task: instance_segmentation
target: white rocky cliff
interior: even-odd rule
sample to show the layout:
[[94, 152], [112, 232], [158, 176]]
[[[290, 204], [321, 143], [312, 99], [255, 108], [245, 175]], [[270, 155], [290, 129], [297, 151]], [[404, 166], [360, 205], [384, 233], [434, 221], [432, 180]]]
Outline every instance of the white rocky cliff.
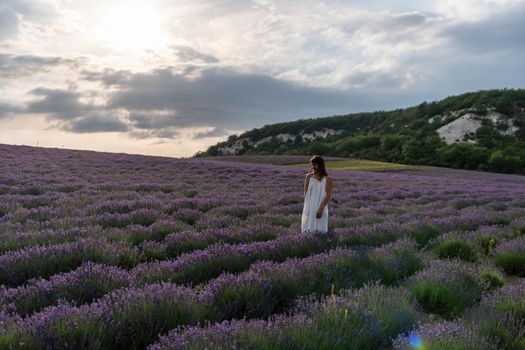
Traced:
[[[450, 144], [463, 141], [465, 136], [465, 135], [474, 133], [481, 127], [483, 118], [491, 120], [494, 125], [505, 125], [505, 130], [498, 130], [501, 134], [508, 135], [513, 135], [518, 129], [518, 127], [514, 125], [513, 121], [503, 114], [493, 111], [489, 111], [486, 115], [482, 115], [471, 113], [467, 113], [460, 117], [441, 127], [436, 130], [440, 137], [445, 143]], [[429, 119], [429, 123], [435, 120], [440, 116], [436, 116]], [[454, 117], [454, 114], [458, 115], [458, 111], [449, 115]], [[475, 140], [468, 140], [469, 143], [475, 143]]]

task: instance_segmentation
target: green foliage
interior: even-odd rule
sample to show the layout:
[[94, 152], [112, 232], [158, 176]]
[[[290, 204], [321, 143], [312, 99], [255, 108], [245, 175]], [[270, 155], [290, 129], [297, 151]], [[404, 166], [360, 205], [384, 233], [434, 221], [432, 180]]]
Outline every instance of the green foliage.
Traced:
[[441, 231], [433, 225], [428, 224], [423, 226], [415, 228], [410, 234], [415, 240], [419, 245], [424, 246], [431, 240], [441, 234]]
[[497, 253], [494, 260], [497, 267], [501, 267], [506, 272], [511, 275], [516, 275], [525, 277], [525, 255], [518, 251], [513, 250], [509, 250]]
[[441, 142], [436, 134], [428, 137], [418, 137], [412, 138], [403, 144], [401, 152], [401, 161], [405, 163], [414, 164], [434, 164], [436, 156], [435, 156], [437, 147], [441, 146]]
[[525, 166], [525, 157], [511, 154], [505, 153], [501, 150], [495, 150], [490, 156], [487, 162], [488, 169], [490, 170], [502, 172], [507, 173], [523, 173]]
[[437, 149], [436, 151], [439, 164], [448, 167], [468, 169], [483, 169], [483, 165], [486, 164], [490, 154], [490, 151], [484, 147], [482, 147], [465, 143], [456, 143]]
[[140, 261], [147, 261], [164, 260], [168, 258], [168, 253], [166, 248], [161, 244], [157, 242], [153, 242], [147, 241], [142, 245], [141, 250]]
[[[436, 314], [448, 319], [455, 317], [481, 298], [482, 295], [488, 288], [486, 281], [480, 278], [481, 269], [470, 263], [461, 262], [460, 260], [455, 259], [453, 260], [439, 260], [431, 261], [426, 269], [418, 272], [407, 280], [407, 286], [414, 295], [425, 311]], [[489, 268], [485, 268], [484, 271], [489, 270]]]
[[434, 245], [433, 250], [437, 255], [440, 259], [447, 258], [458, 258], [465, 261], [474, 262], [477, 260], [477, 253], [473, 247], [466, 240], [462, 240], [458, 237], [452, 237], [445, 240], [440, 241]]
[[364, 134], [351, 137], [347, 137], [339, 140], [334, 144], [335, 148], [336, 154], [342, 156], [349, 156], [356, 152], [366, 149], [374, 147], [380, 146], [381, 140], [379, 136], [375, 135], [368, 135]]
[[463, 300], [451, 289], [441, 284], [434, 282], [421, 282], [411, 287], [411, 291], [415, 296], [426, 312], [437, 314], [446, 318], [452, 318], [452, 316], [457, 315], [470, 305], [467, 301]]
[[387, 285], [394, 285], [401, 281], [407, 277], [424, 268], [425, 264], [423, 257], [418, 251], [416, 243], [409, 241], [409, 245], [405, 245], [401, 242], [397, 242], [384, 246], [386, 247], [390, 246], [388, 253], [383, 249], [380, 248], [371, 254], [371, 260], [376, 263], [381, 275], [381, 282]]
[[402, 145], [407, 141], [408, 141], [409, 137], [404, 135], [394, 134], [392, 135], [386, 135], [382, 137], [380, 142], [381, 146], [381, 150], [386, 152], [394, 150], [401, 150]]
[[405, 289], [394, 289], [378, 285], [368, 285], [356, 291], [342, 291], [341, 296], [332, 295], [324, 300], [316, 309], [308, 311], [308, 315], [311, 319], [312, 325], [306, 329], [295, 328], [296, 332], [287, 332], [288, 342], [291, 346], [286, 348], [301, 349], [378, 349], [390, 348], [392, 339], [398, 334], [407, 332], [423, 317], [413, 296]]
[[514, 116], [514, 124], [519, 128], [517, 132], [516, 133], [516, 137], [521, 141], [525, 141], [525, 112], [522, 111], [517, 113]]
[[318, 142], [314, 142], [309, 146], [308, 151], [308, 155], [317, 155], [324, 156], [329, 155], [331, 148], [326, 144]]
[[484, 282], [485, 282], [488, 287], [489, 291], [490, 290], [502, 287], [505, 283], [505, 277], [502, 273], [497, 270], [493, 269], [486, 269], [481, 271], [480, 276], [480, 280]]
[[474, 244], [478, 245], [485, 255], [489, 255], [497, 244], [498, 244], [499, 238], [494, 236], [494, 235], [485, 234], [481, 234], [473, 239]]
[[488, 120], [483, 120], [482, 126], [477, 129], [475, 133], [475, 138], [480, 146], [485, 147], [491, 149], [496, 147], [500, 144], [504, 137], [504, 136], [500, 134], [492, 123]]

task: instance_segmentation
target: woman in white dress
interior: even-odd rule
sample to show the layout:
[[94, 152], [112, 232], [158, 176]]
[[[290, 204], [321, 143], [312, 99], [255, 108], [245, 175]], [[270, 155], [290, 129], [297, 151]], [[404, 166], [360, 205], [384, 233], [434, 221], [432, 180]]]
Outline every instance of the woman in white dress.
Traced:
[[305, 197], [301, 221], [301, 233], [316, 232], [326, 233], [328, 230], [328, 209], [327, 205], [331, 196], [333, 185], [333, 179], [327, 175], [323, 158], [319, 156], [313, 156], [310, 160], [312, 170], [305, 175], [304, 190]]

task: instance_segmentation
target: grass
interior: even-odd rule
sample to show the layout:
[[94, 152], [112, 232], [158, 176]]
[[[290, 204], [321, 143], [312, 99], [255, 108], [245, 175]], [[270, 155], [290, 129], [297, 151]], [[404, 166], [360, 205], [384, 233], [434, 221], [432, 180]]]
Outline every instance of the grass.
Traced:
[[[326, 167], [330, 169], [351, 170], [374, 171], [390, 171], [403, 170], [414, 169], [414, 166], [407, 165], [401, 164], [384, 162], [367, 160], [355, 159], [349, 159], [345, 160], [329, 161], [325, 162]], [[293, 163], [289, 166], [299, 166], [307, 168], [310, 166], [309, 163]]]
[[[418, 167], [410, 165], [368, 160], [333, 157], [323, 157], [325, 160], [326, 167], [330, 169], [352, 170], [371, 171], [388, 171], [411, 170], [416, 170]], [[298, 156], [276, 155], [257, 155], [249, 156], [241, 155], [239, 156], [227, 156], [207, 157], [201, 158], [203, 159], [220, 160], [249, 163], [258, 163], [278, 165], [296, 166], [310, 168], [309, 160], [312, 156]]]

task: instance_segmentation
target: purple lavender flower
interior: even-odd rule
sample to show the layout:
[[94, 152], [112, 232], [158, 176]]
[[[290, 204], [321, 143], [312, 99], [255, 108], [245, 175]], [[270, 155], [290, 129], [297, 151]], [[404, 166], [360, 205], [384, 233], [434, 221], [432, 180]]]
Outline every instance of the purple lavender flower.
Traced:
[[29, 284], [17, 288], [5, 289], [0, 289], [0, 305], [6, 306], [11, 305], [16, 312], [22, 315], [27, 315], [54, 304], [61, 299], [82, 304], [87, 303], [104, 295], [110, 291], [131, 285], [131, 279], [127, 271], [111, 266], [87, 262], [75, 270], [67, 273], [56, 274], [48, 280], [41, 279], [35, 280], [30, 280]]
[[497, 345], [486, 336], [482, 335], [476, 327], [469, 324], [465, 324], [460, 321], [446, 321], [433, 324], [423, 324], [418, 330], [405, 335], [399, 336], [394, 343], [394, 349], [406, 350], [422, 348], [437, 349], [454, 349], [475, 350], [479, 349], [496, 350], [498, 349]]

